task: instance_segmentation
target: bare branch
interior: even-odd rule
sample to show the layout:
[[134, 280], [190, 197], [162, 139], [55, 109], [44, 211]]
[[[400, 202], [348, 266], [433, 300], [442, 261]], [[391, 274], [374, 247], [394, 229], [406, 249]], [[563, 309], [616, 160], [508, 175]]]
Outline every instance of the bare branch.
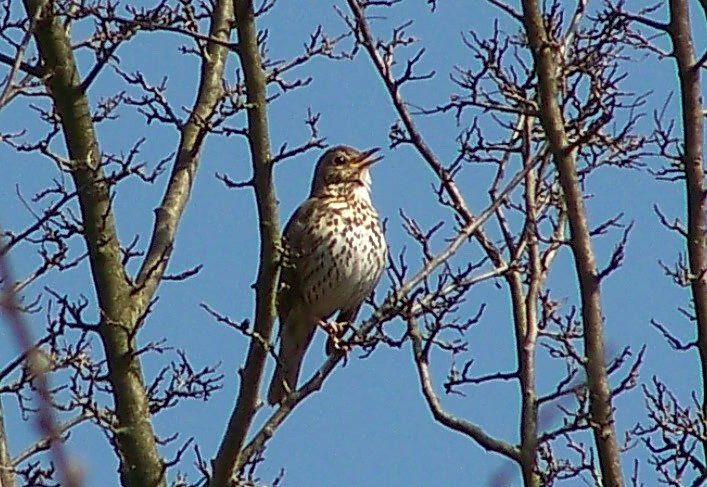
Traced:
[[[245, 77], [248, 106], [249, 141], [253, 168], [253, 177], [260, 224], [260, 264], [256, 286], [255, 331], [264, 342], [269, 342], [276, 313], [276, 291], [279, 274], [279, 256], [280, 238], [277, 202], [273, 186], [267, 111], [267, 83], [259, 51], [254, 8], [251, 0], [235, 0], [235, 14], [240, 48], [239, 53]], [[213, 487], [227, 485], [238, 464], [244, 464], [242, 447], [259, 403], [259, 389], [268, 349], [259, 340], [251, 339], [247, 357], [241, 373], [241, 382], [238, 397], [227, 428], [213, 464], [213, 475], [208, 484]]]

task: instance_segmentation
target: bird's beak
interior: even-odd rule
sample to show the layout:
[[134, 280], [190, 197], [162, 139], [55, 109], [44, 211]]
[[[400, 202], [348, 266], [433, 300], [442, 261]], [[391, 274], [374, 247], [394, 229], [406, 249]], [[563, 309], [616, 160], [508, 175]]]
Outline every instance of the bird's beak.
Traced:
[[356, 162], [362, 169], [366, 168], [379, 161], [384, 157], [382, 156], [374, 156], [380, 150], [379, 146], [366, 151], [362, 152], [357, 159]]

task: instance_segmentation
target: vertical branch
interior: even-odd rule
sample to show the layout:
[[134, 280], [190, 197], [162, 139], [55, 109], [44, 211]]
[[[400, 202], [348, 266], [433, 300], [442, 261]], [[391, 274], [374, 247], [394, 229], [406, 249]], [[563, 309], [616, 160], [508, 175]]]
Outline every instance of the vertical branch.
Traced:
[[550, 43], [537, 0], [523, 0], [523, 21], [527, 37], [533, 54], [538, 80], [538, 88], [540, 103], [540, 118], [554, 159], [567, 208], [571, 237], [570, 241], [580, 288], [584, 329], [585, 363], [591, 400], [592, 426], [603, 478], [606, 485], [617, 487], [623, 486], [619, 448], [614, 425], [611, 401], [611, 394], [604, 359], [604, 339], [600, 289], [600, 282], [591, 243], [589, 227], [581, 189], [578, 179], [575, 163], [575, 150], [570, 147], [565, 130], [562, 112], [558, 103], [558, 92], [556, 83], [557, 65], [555, 47]]
[[259, 50], [253, 3], [249, 0], [234, 0], [239, 47], [239, 53], [246, 85], [248, 109], [248, 133], [253, 169], [253, 178], [259, 219], [260, 247], [260, 264], [256, 285], [256, 300], [254, 336], [251, 340], [244, 368], [240, 370], [241, 383], [236, 403], [213, 465], [213, 475], [210, 483], [212, 487], [229, 485], [229, 481], [242, 450], [245, 439], [259, 404], [259, 389], [276, 312], [276, 291], [279, 269], [279, 219], [277, 203], [273, 187], [267, 114], [266, 79]]
[[5, 421], [2, 403], [2, 399], [0, 396], [0, 487], [16, 487], [14, 470], [9, 452], [7, 437], [5, 427]]
[[[524, 188], [526, 212], [526, 226], [528, 230], [529, 280], [527, 296], [523, 299], [522, 277], [519, 272], [514, 272], [515, 282], [509, 280], [514, 310], [514, 320], [517, 324], [522, 315], [524, 334], [517, 338], [519, 373], [522, 397], [521, 418], [521, 465], [525, 486], [540, 486], [540, 481], [536, 472], [537, 464], [538, 410], [536, 380], [537, 306], [538, 298], [543, 279], [541, 270], [537, 235], [536, 178], [534, 171], [529, 171], [525, 177]], [[531, 117], [522, 117], [522, 151], [524, 167], [531, 167], [533, 158], [530, 145], [531, 141]]]
[[[672, 42], [679, 75], [682, 111], [682, 122], [684, 133], [684, 147], [683, 162], [684, 166], [687, 206], [687, 246], [690, 268], [689, 279], [695, 311], [698, 338], [697, 342], [701, 361], [703, 398], [702, 403], [702, 413], [707, 417], [707, 396], [704, 391], [707, 386], [707, 251], [705, 238], [707, 211], [707, 202], [704, 190], [704, 157], [703, 153], [704, 133], [704, 126], [700, 80], [700, 67], [697, 63], [691, 32], [688, 1], [684, 0], [671, 0], [669, 4], [670, 12], [670, 23], [668, 29]], [[703, 439], [703, 451], [707, 456], [707, 439]]]
[[536, 474], [537, 430], [537, 400], [535, 386], [535, 336], [533, 332], [535, 324], [529, 321], [527, 296], [524, 295], [522, 276], [518, 271], [510, 271], [505, 276], [508, 283], [512, 306], [513, 320], [516, 337], [516, 352], [518, 364], [518, 375], [521, 392], [520, 447], [519, 462], [523, 477], [524, 485], [528, 487], [539, 487], [539, 479]]
[[81, 87], [81, 83], [70, 41], [61, 20], [55, 16], [50, 6], [43, 8], [43, 0], [25, 0], [24, 4], [30, 18], [34, 17], [38, 9], [43, 9], [34, 34], [47, 73], [46, 84], [61, 120], [63, 134], [72, 164], [72, 176], [78, 193], [85, 239], [89, 254], [91, 270], [101, 312], [100, 332], [107, 359], [119, 425], [116, 434], [117, 444], [120, 451], [122, 484], [130, 486], [148, 486], [164, 485], [164, 464], [159, 454], [151, 422], [140, 363], [134, 353], [134, 330], [136, 317], [131, 311], [130, 289], [122, 265], [120, 248], [110, 201], [110, 189], [101, 165], [101, 154], [92, 120], [87, 97]]

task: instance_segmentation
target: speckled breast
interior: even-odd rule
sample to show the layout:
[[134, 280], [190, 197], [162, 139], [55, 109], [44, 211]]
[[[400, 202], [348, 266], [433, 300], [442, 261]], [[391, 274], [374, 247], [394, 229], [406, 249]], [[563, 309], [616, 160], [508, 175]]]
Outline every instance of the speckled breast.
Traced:
[[325, 319], [338, 310], [350, 310], [360, 305], [372, 292], [377, 284], [386, 265], [387, 253], [386, 245], [378, 216], [374, 208], [366, 201], [355, 199], [347, 202], [334, 201], [312, 213], [307, 226], [307, 232], [313, 245], [301, 255], [297, 267], [303, 287], [304, 296], [316, 316]]

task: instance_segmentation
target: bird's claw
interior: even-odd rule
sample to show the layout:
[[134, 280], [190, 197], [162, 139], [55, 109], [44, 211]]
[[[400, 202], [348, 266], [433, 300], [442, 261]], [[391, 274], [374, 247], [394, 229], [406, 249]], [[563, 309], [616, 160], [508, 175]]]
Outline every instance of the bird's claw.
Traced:
[[338, 322], [334, 321], [330, 322], [326, 322], [322, 320], [320, 323], [320, 327], [328, 334], [329, 338], [327, 345], [327, 353], [330, 354], [335, 350], [343, 352], [344, 358], [344, 363], [346, 363], [348, 358], [348, 352], [352, 349], [352, 345], [347, 341], [342, 339], [346, 331], [350, 326], [350, 322]]

